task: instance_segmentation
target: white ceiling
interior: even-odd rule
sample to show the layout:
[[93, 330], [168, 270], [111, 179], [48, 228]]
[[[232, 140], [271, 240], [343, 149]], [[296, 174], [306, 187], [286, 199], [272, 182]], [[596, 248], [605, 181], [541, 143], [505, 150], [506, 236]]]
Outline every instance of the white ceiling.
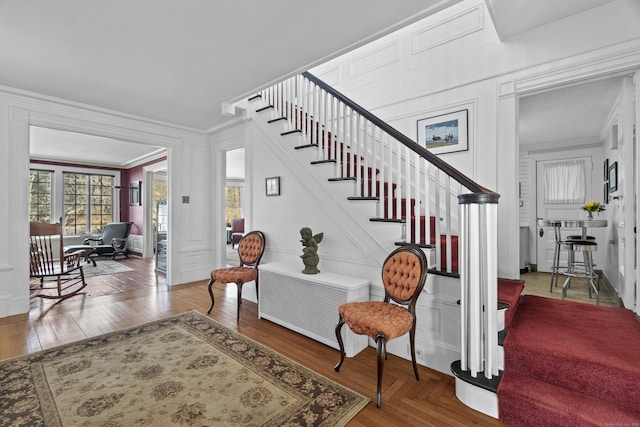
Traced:
[[[101, 2], [81, 0], [0, 0], [0, 85], [43, 94], [200, 131], [211, 131], [229, 119], [221, 114], [221, 103], [239, 99], [276, 80], [309, 68], [394, 30], [459, 2], [461, 0], [405, 0], [394, 2], [386, 0], [309, 0], [179, 1], [165, 0], [114, 0]], [[502, 40], [614, 0], [485, 0], [498, 33]], [[121, 159], [108, 158], [115, 165], [125, 165], [157, 148], [126, 144], [114, 150], [101, 142], [90, 148], [91, 141], [81, 142], [75, 140], [65, 147], [49, 139], [33, 143], [31, 154], [41, 158], [49, 151], [82, 157], [85, 152], [87, 163], [98, 163], [119, 152]]]
[[74, 0], [2, 0], [0, 4], [0, 84], [204, 131], [216, 127], [228, 118], [221, 116], [221, 104], [253, 92], [258, 88], [292, 73], [305, 70], [332, 57], [461, 0], [403, 0], [399, 2], [384, 0], [253, 0], [231, 1], [191, 0], [120, 0], [98, 1]]
[[597, 140], [607, 119], [613, 108], [621, 88], [622, 77], [611, 77], [613, 78], [599, 80], [557, 89], [521, 98], [519, 102], [519, 122], [520, 144], [527, 147], [536, 146], [540, 148], [549, 148], [553, 145], [572, 145], [591, 144]]
[[612, 2], [616, 0], [485, 0], [500, 39], [504, 41], [523, 33], [534, 29]]
[[124, 168], [165, 155], [166, 149], [147, 145], [130, 143], [102, 137], [33, 126], [30, 126], [30, 151], [32, 159], [47, 160], [104, 166], [118, 168]]

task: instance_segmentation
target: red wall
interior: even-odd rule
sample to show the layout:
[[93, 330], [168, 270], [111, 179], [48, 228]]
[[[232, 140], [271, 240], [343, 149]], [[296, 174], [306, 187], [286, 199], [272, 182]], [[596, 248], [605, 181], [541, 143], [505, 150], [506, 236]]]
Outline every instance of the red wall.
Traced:
[[[129, 221], [133, 222], [131, 230], [131, 234], [139, 235], [143, 234], [144, 219], [143, 214], [143, 205], [131, 206], [129, 204], [129, 191], [123, 190], [120, 191], [120, 215], [121, 221]], [[157, 163], [166, 160], [166, 156], [126, 170], [121, 170], [121, 185], [126, 186], [143, 180], [143, 168], [149, 165]], [[142, 194], [139, 195], [142, 199]]]
[[[129, 184], [143, 180], [143, 167], [166, 160], [166, 156], [159, 159], [154, 160], [129, 169], [122, 169], [72, 163], [58, 162], [52, 162], [37, 160], [30, 161], [34, 164], [53, 165], [85, 168], [90, 169], [112, 170], [120, 172], [120, 186], [128, 186]], [[144, 222], [143, 209], [142, 205], [132, 206], [129, 205], [129, 191], [123, 188], [119, 190], [120, 196], [120, 220], [124, 222], [130, 221], [134, 223], [131, 229], [131, 234], [142, 235]]]

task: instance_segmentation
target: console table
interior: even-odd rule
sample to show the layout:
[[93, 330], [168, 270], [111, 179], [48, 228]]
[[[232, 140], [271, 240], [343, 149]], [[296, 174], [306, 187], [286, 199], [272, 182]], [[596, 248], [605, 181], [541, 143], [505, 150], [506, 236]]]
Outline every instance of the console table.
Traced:
[[[339, 349], [335, 334], [335, 327], [339, 319], [338, 308], [343, 303], [355, 301], [368, 301], [370, 282], [364, 279], [322, 271], [318, 274], [311, 275], [302, 273], [303, 265], [294, 265], [281, 263], [260, 264], [258, 316], [288, 328], [334, 348]], [[355, 334], [344, 327], [342, 333], [346, 356], [352, 357], [368, 346], [368, 337]]]

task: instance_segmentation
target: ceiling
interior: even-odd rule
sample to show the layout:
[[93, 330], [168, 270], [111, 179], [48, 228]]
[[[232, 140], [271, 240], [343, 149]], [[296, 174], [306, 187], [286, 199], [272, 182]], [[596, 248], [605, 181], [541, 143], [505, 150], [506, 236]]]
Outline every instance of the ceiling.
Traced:
[[615, 0], [521, 0], [485, 0], [500, 39], [505, 41], [531, 30], [578, 14], [615, 1]]
[[[320, 2], [297, 0], [259, 0], [229, 1], [191, 0], [187, 3], [168, 0], [113, 0], [106, 2], [89, 2], [81, 0], [0, 0], [0, 85], [90, 105], [191, 130], [210, 132], [230, 120], [220, 112], [222, 103], [237, 100], [272, 82], [309, 68], [403, 26], [455, 4], [461, 0], [405, 0], [398, 2], [383, 0], [327, 0]], [[614, 0], [485, 0], [498, 34], [504, 40], [538, 27]], [[75, 141], [67, 146], [53, 145], [52, 139], [33, 144], [32, 155], [44, 157], [46, 149], [65, 153], [86, 153], [88, 163], [94, 163], [119, 152], [122, 158], [108, 160], [121, 166], [149, 153], [139, 153], [142, 148], [154, 152], [157, 148], [131, 145], [132, 153], [123, 145], [117, 150], [106, 148], [103, 140], [88, 149], [91, 139], [84, 150], [77, 150], [83, 143]]]
[[126, 113], [202, 131], [214, 128], [229, 119], [221, 115], [221, 104], [251, 93], [268, 83], [317, 64], [460, 1], [456, 0], [405, 0], [398, 2], [383, 0], [268, 0], [219, 1], [203, 0], [133, 0], [86, 1], [82, 0], [0, 0], [0, 84]]
[[547, 149], [557, 145], [578, 145], [592, 143], [598, 139], [604, 125], [614, 106], [621, 89], [622, 77], [613, 77], [557, 89], [521, 98], [519, 102], [519, 140], [522, 147]]

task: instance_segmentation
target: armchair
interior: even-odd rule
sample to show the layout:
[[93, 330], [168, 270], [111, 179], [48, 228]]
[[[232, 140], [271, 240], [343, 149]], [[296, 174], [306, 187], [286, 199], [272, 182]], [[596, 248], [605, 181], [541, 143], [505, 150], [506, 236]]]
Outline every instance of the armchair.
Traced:
[[234, 249], [236, 244], [238, 244], [244, 235], [244, 223], [245, 221], [243, 217], [239, 219], [233, 219], [231, 222], [231, 239], [232, 249]]
[[128, 258], [127, 250], [128, 238], [133, 222], [114, 222], [106, 224], [102, 237], [96, 238], [86, 238], [83, 244], [88, 245], [92, 242], [97, 242], [97, 245], [93, 246], [96, 255], [101, 256], [112, 255], [114, 260], [117, 255], [123, 255]]

